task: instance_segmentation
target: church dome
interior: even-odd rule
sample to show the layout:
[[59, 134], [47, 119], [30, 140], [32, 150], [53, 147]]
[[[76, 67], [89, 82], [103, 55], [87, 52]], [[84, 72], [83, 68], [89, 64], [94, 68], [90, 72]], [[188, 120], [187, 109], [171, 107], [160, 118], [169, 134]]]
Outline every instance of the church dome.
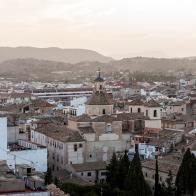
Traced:
[[113, 103], [111, 97], [106, 92], [102, 91], [99, 92], [97, 91], [93, 93], [91, 97], [90, 97], [86, 103], [86, 105], [112, 105]]

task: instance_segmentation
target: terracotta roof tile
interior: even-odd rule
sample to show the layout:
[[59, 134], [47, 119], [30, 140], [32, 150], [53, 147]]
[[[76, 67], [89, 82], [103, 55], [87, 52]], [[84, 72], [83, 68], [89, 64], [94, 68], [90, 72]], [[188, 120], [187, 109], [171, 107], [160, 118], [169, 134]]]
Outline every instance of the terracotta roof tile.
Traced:
[[70, 129], [66, 126], [59, 126], [52, 123], [49, 123], [49, 124], [39, 127], [36, 129], [34, 130], [36, 131], [44, 134], [54, 139], [64, 142], [77, 142], [84, 141], [83, 137], [80, 135], [78, 131], [72, 130]]
[[32, 100], [31, 105], [34, 107], [53, 107], [53, 105], [48, 103], [48, 102], [41, 99], [35, 99], [37, 100]]
[[129, 102], [128, 101], [128, 105], [134, 105], [132, 106], [139, 105], [144, 105], [144, 102], [140, 99], [134, 99], [133, 101]]
[[91, 120], [91, 119], [87, 114], [83, 114], [79, 116], [70, 116], [69, 119], [73, 121], [80, 122], [90, 122]]
[[79, 130], [82, 131], [80, 132], [84, 134], [87, 133], [95, 133], [95, 131], [92, 127], [88, 126], [90, 127], [79, 127]]
[[[180, 165], [180, 163], [175, 163], [172, 161], [163, 160], [159, 159], [159, 170], [160, 172], [169, 173], [169, 170], [173, 172], [171, 173], [176, 176]], [[155, 160], [148, 160], [146, 161], [145, 161], [142, 163], [142, 167], [147, 168], [154, 170], [155, 170], [155, 164], [156, 164]]]
[[145, 103], [145, 106], [150, 107], [160, 107], [159, 103], [158, 103], [153, 99], [151, 99]]
[[120, 120], [116, 117], [111, 115], [101, 115], [103, 116], [99, 116], [91, 120], [91, 122], [107, 122], [118, 121]]
[[76, 172], [87, 171], [103, 170], [105, 170], [107, 165], [106, 162], [98, 161], [100, 162], [88, 162], [81, 164], [73, 164], [71, 165], [74, 169]]
[[91, 97], [87, 100], [86, 105], [112, 105], [113, 103], [111, 97], [106, 92], [102, 91], [99, 92], [97, 91], [93, 93]]

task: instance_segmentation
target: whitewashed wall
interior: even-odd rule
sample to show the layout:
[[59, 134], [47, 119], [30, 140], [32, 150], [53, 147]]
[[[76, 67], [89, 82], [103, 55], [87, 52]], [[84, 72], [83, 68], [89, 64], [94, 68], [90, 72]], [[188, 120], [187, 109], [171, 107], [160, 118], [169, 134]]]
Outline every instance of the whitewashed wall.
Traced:
[[145, 120], [145, 128], [154, 128], [161, 129], [161, 120]]
[[7, 151], [6, 153], [7, 149], [7, 118], [5, 117], [0, 117], [0, 160], [7, 160]]
[[[82, 142], [76, 142], [72, 143], [71, 142], [67, 144], [67, 149], [68, 159], [68, 163], [76, 164], [83, 163], [84, 161], [84, 142]], [[77, 144], [77, 146], [79, 146], [80, 143], [82, 144], [82, 147], [80, 148], [78, 147], [76, 152], [75, 150], [74, 152], [74, 145]]]
[[119, 135], [118, 135], [114, 133], [109, 133], [107, 134], [101, 134], [103, 135], [99, 136], [99, 140], [102, 141], [108, 141], [119, 140]]
[[47, 171], [47, 148], [43, 148], [43, 149], [30, 150], [12, 151], [7, 153], [7, 160], [8, 166], [12, 169], [14, 169], [14, 154], [16, 157], [16, 164], [26, 164], [30, 165], [35, 168], [36, 171], [45, 172]]
[[47, 137], [46, 135], [33, 130], [31, 130], [31, 142], [33, 142], [41, 145], [46, 147], [47, 145], [47, 140], [48, 142]]
[[87, 97], [77, 97], [79, 98], [75, 98], [72, 100], [71, 101], [70, 105], [77, 109], [77, 116], [81, 115], [85, 113], [85, 102], [87, 101]]

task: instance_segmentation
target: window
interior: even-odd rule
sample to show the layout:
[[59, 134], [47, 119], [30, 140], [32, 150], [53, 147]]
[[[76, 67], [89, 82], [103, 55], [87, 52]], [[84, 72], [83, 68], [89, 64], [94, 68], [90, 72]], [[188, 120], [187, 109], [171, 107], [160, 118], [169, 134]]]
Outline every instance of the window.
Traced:
[[138, 113], [141, 113], [141, 108], [138, 108]]
[[92, 154], [90, 154], [89, 157], [92, 158]]
[[90, 177], [91, 176], [91, 172], [88, 172], [87, 175], [88, 176]]
[[102, 111], [102, 114], [106, 114], [106, 112], [104, 108]]
[[181, 111], [184, 111], [184, 108], [181, 108]]
[[146, 116], [148, 116], [148, 110], [146, 110]]
[[81, 172], [81, 176], [83, 176], [83, 172]]
[[21, 134], [26, 132], [21, 128], [19, 128], [19, 135], [21, 132]]
[[111, 123], [108, 123], [106, 127], [106, 132], [108, 132], [108, 133], [112, 132], [112, 127]]
[[107, 172], [101, 172], [101, 176], [106, 176]]
[[27, 168], [27, 175], [30, 175], [31, 173], [31, 168]]
[[130, 112], [132, 113], [132, 108], [131, 106]]
[[145, 176], [147, 177], [148, 176], [146, 171]]
[[84, 147], [83, 146], [80, 142], [79, 147], [80, 148]]
[[76, 153], [77, 149], [77, 144], [74, 144], [74, 150]]
[[157, 117], [157, 110], [154, 110], [154, 117]]

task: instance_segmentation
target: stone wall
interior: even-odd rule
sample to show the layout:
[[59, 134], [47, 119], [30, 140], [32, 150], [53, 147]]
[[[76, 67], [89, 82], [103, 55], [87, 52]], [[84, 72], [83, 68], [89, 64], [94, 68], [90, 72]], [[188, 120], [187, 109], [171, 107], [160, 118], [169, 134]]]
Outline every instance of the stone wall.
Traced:
[[113, 105], [85, 105], [85, 113], [91, 116], [99, 116], [105, 114], [109, 115], [113, 113]]

